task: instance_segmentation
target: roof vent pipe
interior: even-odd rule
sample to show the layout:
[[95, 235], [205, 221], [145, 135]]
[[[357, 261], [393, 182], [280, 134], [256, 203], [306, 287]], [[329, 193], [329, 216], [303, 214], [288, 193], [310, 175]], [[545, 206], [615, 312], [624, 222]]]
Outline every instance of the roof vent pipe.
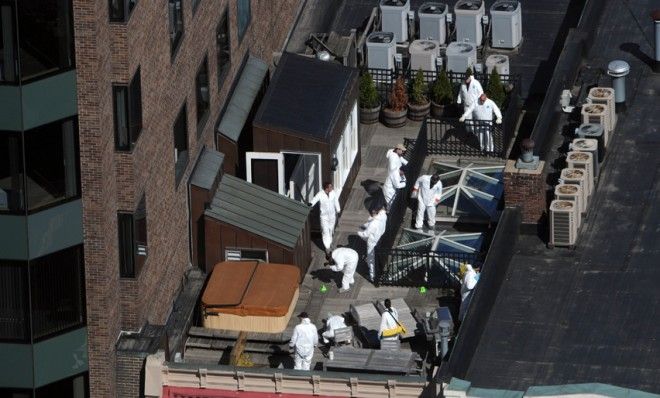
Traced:
[[329, 61], [331, 60], [331, 56], [329, 52], [324, 50], [323, 50], [316, 53], [316, 58], [322, 61]]
[[615, 92], [615, 104], [617, 113], [625, 109], [626, 94], [625, 77], [630, 73], [630, 67], [628, 63], [622, 60], [614, 60], [608, 64], [608, 75], [612, 76], [612, 86]]
[[655, 40], [655, 49], [654, 64], [653, 69], [655, 73], [660, 73], [660, 9], [655, 9], [657, 10], [652, 11], [650, 15], [654, 22]]

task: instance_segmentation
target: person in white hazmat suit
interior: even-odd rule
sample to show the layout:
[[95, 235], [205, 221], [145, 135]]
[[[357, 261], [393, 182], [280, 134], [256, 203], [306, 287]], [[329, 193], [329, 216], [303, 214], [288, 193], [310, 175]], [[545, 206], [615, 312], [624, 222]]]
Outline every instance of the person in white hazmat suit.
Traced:
[[397, 310], [391, 306], [391, 299], [385, 299], [384, 301], [385, 311], [381, 315], [381, 321], [379, 331], [379, 336], [380, 340], [398, 340], [400, 335], [389, 336], [387, 337], [383, 336], [383, 331], [389, 329], [396, 328], [399, 324], [398, 318], [399, 319]]
[[461, 288], [461, 303], [459, 311], [459, 320], [462, 322], [464, 318], [472, 296], [472, 292], [477, 283], [479, 276], [477, 272], [470, 264], [466, 264], [466, 272], [464, 276]]
[[502, 114], [498, 106], [484, 94], [482, 94], [476, 103], [472, 104], [459, 119], [460, 122], [464, 122], [469, 116], [476, 121], [480, 121], [482, 122], [474, 125], [474, 132], [477, 134], [480, 144], [481, 151], [494, 152], [494, 144], [492, 134], [492, 125], [493, 113], [496, 117], [495, 123], [500, 124], [502, 123]]
[[[479, 81], [478, 81], [473, 77], [471, 69], [469, 69], [466, 74], [465, 80], [463, 82], [460, 87], [459, 92], [457, 99], [457, 104], [463, 104], [464, 112], [477, 102], [480, 95], [484, 93], [482, 86]], [[467, 119], [472, 119], [471, 114]]]
[[320, 220], [323, 244], [325, 249], [326, 255], [330, 254], [337, 214], [341, 211], [338, 199], [338, 195], [335, 192], [331, 183], [326, 181], [323, 185], [323, 190], [319, 192], [315, 195], [309, 205], [312, 206], [319, 202], [320, 212]]
[[341, 247], [334, 250], [330, 256], [326, 257], [329, 262], [330, 268], [333, 271], [343, 273], [342, 281], [342, 285], [339, 292], [343, 293], [349, 290], [351, 284], [355, 283], [354, 276], [359, 260], [359, 254], [354, 250], [347, 247]]
[[375, 278], [375, 247], [385, 231], [387, 220], [387, 214], [385, 209], [381, 208], [374, 211], [368, 221], [361, 228], [357, 235], [367, 242], [367, 263], [369, 271], [369, 278], [372, 283]]
[[426, 214], [428, 227], [434, 228], [435, 223], [436, 211], [436, 207], [440, 201], [443, 188], [442, 183], [438, 174], [432, 175], [423, 175], [418, 178], [413, 189], [413, 194], [417, 195], [418, 204], [415, 225], [415, 229], [422, 229], [424, 222], [424, 214]]
[[407, 165], [409, 163], [403, 156], [406, 151], [406, 147], [402, 144], [397, 144], [393, 149], [389, 149], [386, 154], [388, 162], [388, 174], [394, 171], [399, 170], [403, 166]]
[[392, 201], [398, 189], [405, 188], [407, 180], [406, 179], [405, 174], [402, 168], [390, 172], [383, 186], [383, 193], [386, 205], [388, 210], [389, 210]]
[[329, 312], [326, 322], [326, 330], [322, 333], [323, 341], [326, 345], [329, 344], [331, 339], [334, 339], [334, 331], [338, 329], [347, 327], [344, 317], [341, 315], [334, 315]]
[[298, 316], [301, 320], [300, 324], [296, 325], [293, 331], [289, 346], [294, 349], [294, 370], [310, 370], [311, 362], [314, 352], [315, 347], [318, 345], [318, 332], [316, 328], [311, 322], [306, 312], [302, 312]]

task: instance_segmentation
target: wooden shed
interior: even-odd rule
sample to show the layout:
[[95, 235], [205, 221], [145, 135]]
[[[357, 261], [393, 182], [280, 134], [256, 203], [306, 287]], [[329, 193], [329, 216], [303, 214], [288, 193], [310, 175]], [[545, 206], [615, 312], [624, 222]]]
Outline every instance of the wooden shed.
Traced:
[[344, 205], [360, 166], [361, 159], [358, 114], [358, 70], [333, 62], [287, 53], [283, 53], [253, 122], [253, 151], [246, 154], [247, 179], [261, 186], [306, 203], [321, 189], [324, 181], [331, 181], [340, 195], [340, 205]]
[[211, 273], [213, 265], [222, 261], [241, 260], [261, 260], [273, 263], [291, 264], [300, 268], [301, 282], [311, 261], [311, 248], [309, 218], [310, 208], [306, 205], [225, 173], [220, 181], [212, 201], [204, 213], [204, 246], [206, 271]]

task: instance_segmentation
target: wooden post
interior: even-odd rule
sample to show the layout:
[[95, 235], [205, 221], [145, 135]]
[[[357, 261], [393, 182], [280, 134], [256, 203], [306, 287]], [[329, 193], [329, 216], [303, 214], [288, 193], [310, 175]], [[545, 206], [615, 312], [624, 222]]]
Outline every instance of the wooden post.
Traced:
[[230, 365], [237, 366], [239, 362], [241, 356], [244, 351], [246, 343], [247, 337], [247, 332], [241, 331], [238, 336], [236, 342], [233, 347], [230, 354]]

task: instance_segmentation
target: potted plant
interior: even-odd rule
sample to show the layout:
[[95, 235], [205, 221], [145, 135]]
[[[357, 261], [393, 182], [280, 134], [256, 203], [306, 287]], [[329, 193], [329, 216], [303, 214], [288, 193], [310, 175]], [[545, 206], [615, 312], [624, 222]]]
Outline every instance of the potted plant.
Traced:
[[491, 100], [495, 102], [497, 106], [501, 109], [504, 103], [506, 97], [506, 93], [499, 74], [494, 67], [488, 79], [487, 90], [488, 96]]
[[359, 102], [360, 122], [366, 124], [372, 124], [378, 121], [381, 108], [380, 98], [371, 74], [368, 72], [364, 72], [360, 78], [359, 85]]
[[411, 93], [408, 105], [408, 118], [412, 120], [419, 121], [423, 120], [430, 113], [430, 102], [427, 97], [427, 87], [422, 70], [420, 68], [416, 73], [411, 83]]
[[399, 76], [396, 80], [393, 89], [388, 98], [388, 106], [383, 109], [383, 123], [389, 127], [401, 127], [406, 124], [407, 108], [408, 97], [403, 77]]
[[443, 116], [445, 106], [450, 105], [453, 99], [453, 92], [451, 84], [445, 70], [442, 70], [437, 78], [434, 82], [431, 88], [431, 115], [436, 118], [439, 118]]

